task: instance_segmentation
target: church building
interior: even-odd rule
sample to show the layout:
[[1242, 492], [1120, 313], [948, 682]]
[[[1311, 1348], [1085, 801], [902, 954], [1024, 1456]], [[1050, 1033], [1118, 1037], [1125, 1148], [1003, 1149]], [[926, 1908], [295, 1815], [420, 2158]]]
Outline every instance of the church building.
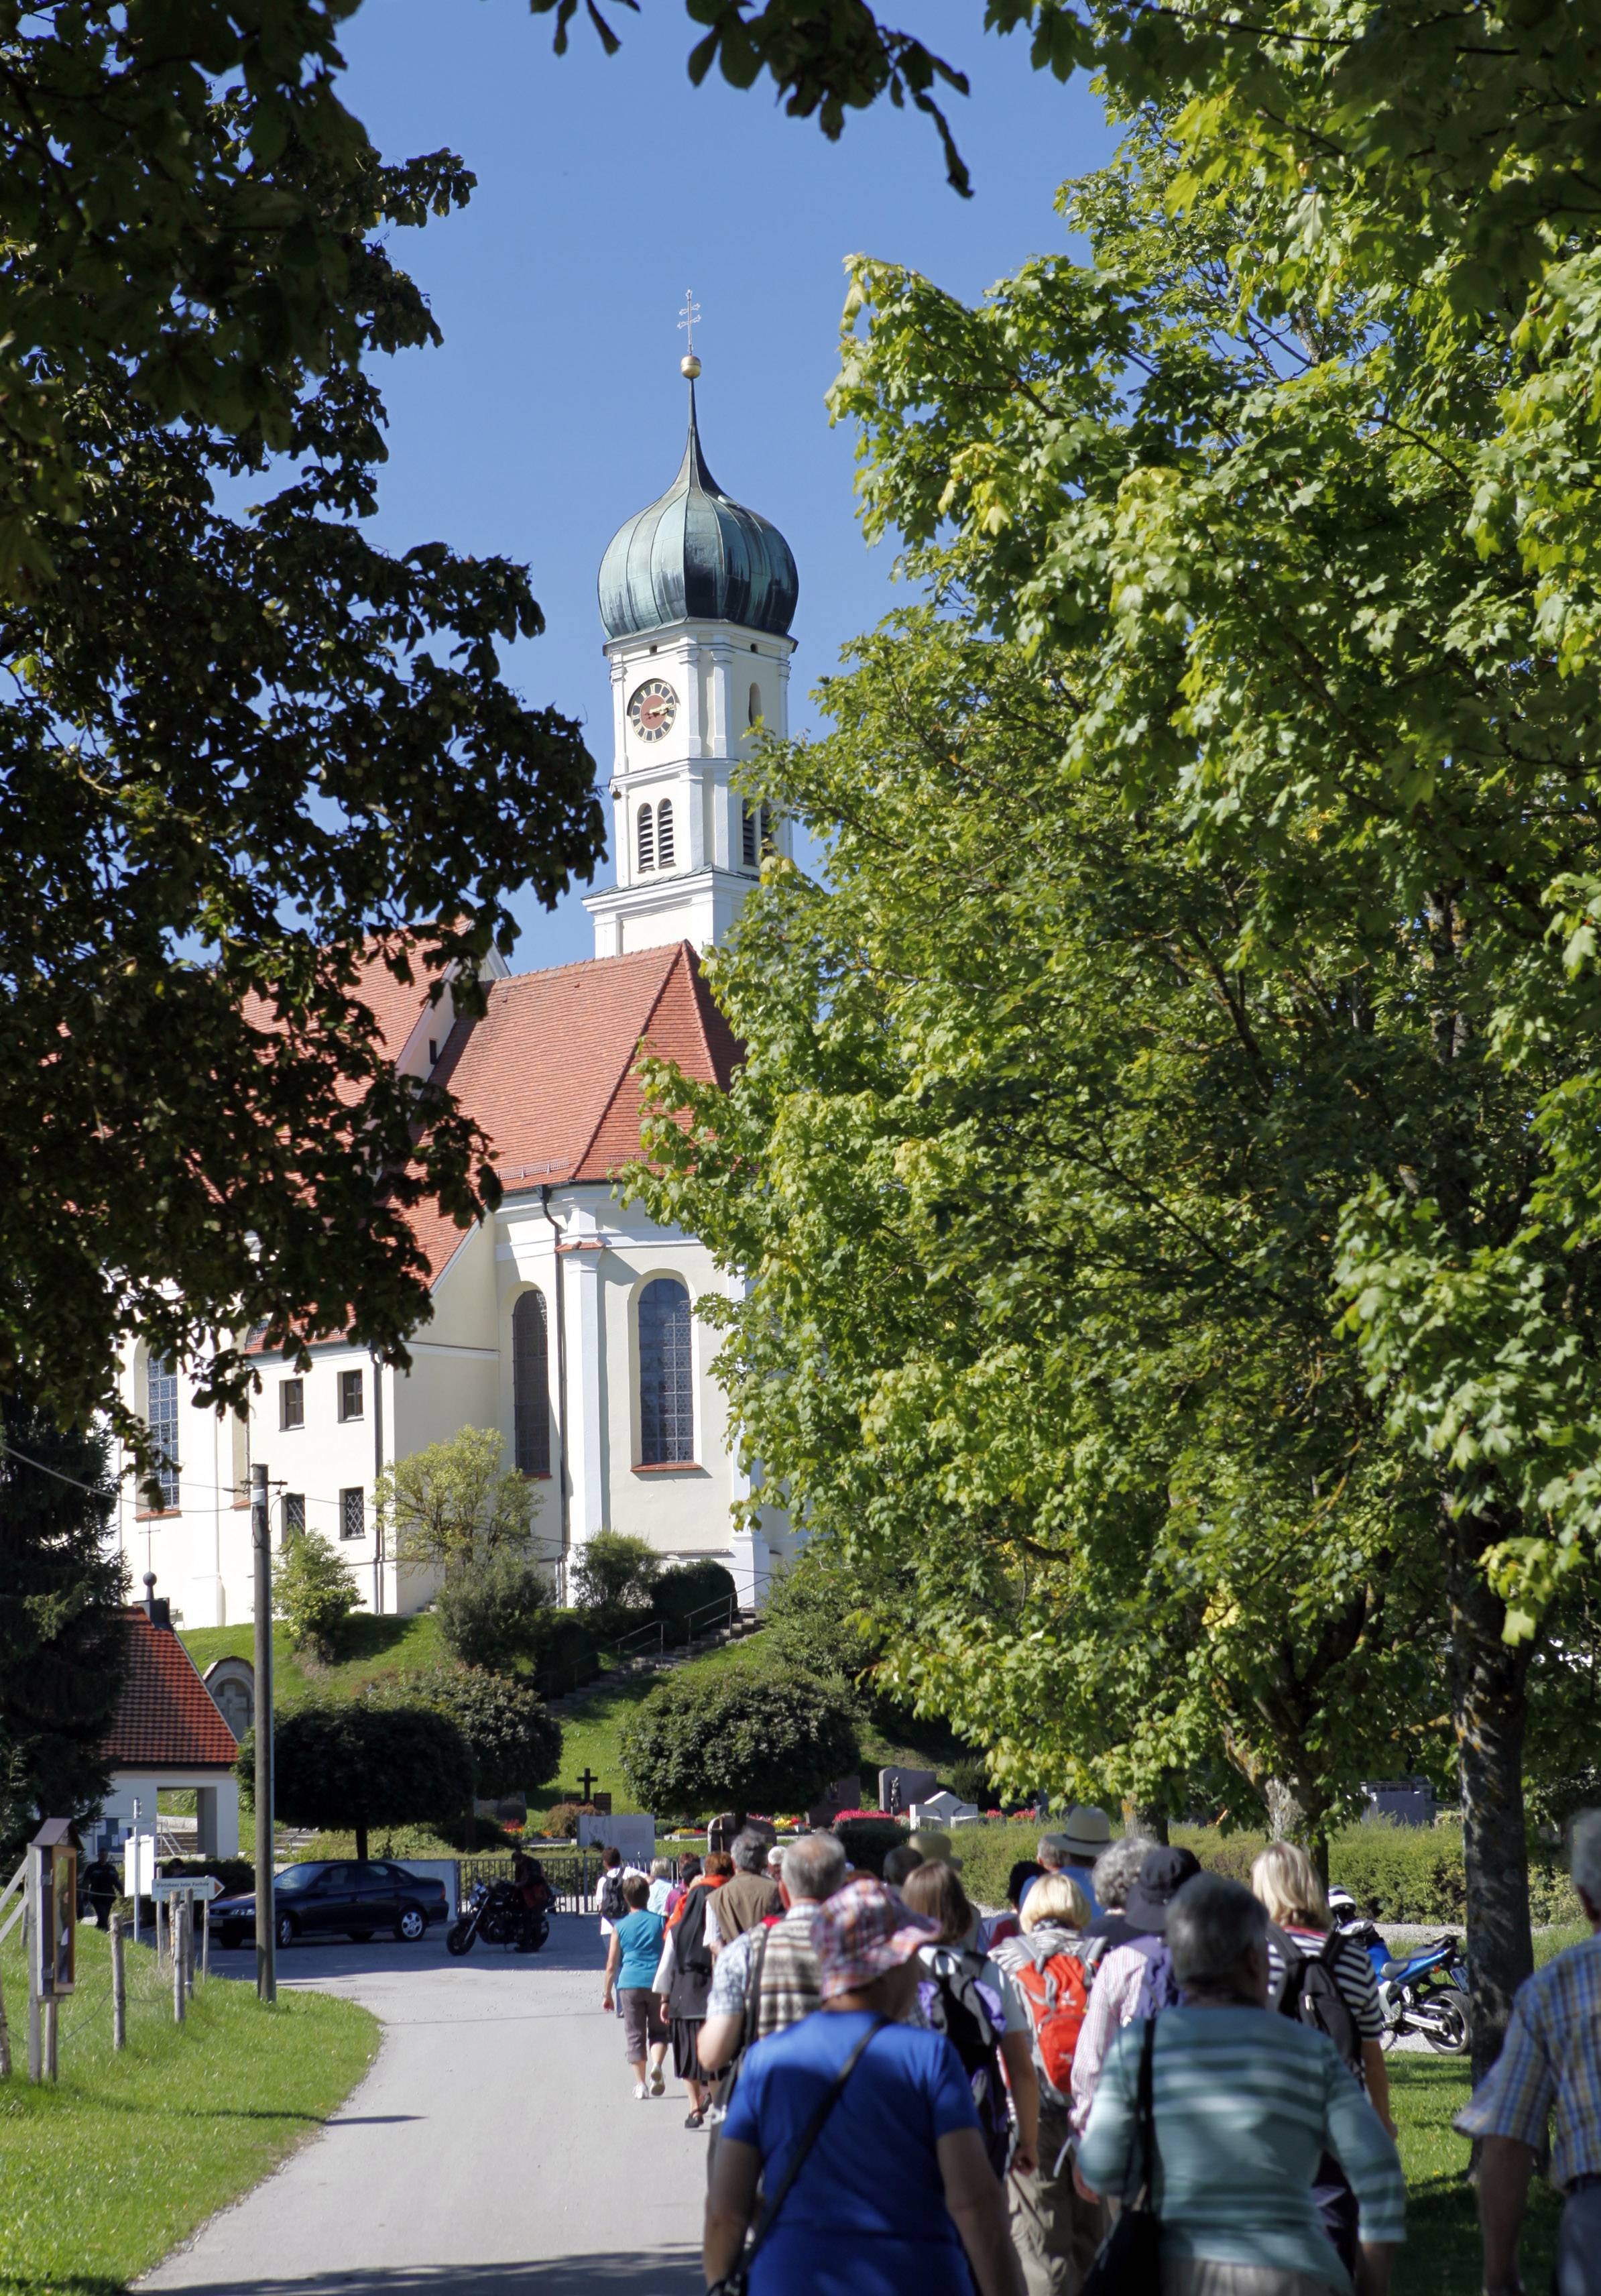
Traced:
[[760, 727], [783, 736], [797, 583], [794, 557], [776, 528], [723, 493], [707, 469], [698, 430], [691, 352], [687, 448], [673, 486], [618, 530], [600, 564], [600, 603], [613, 693], [613, 887], [586, 897], [596, 935], [593, 960], [520, 975], [491, 960], [484, 1017], [470, 1021], [373, 964], [363, 991], [401, 1069], [443, 1081], [492, 1141], [504, 1200], [467, 1232], [437, 1212], [414, 1216], [431, 1272], [433, 1315], [410, 1342], [411, 1371], [388, 1368], [346, 1338], [315, 1342], [309, 1370], [265, 1360], [248, 1419], [222, 1421], [192, 1406], [183, 1371], [135, 1347], [123, 1367], [127, 1398], [153, 1431], [167, 1459], [159, 1510], [125, 1481], [117, 1533], [135, 1579], [151, 1570], [186, 1627], [240, 1622], [252, 1611], [249, 1472], [265, 1461], [273, 1489], [274, 1545], [306, 1527], [333, 1541], [372, 1611], [410, 1611], [432, 1595], [428, 1578], [397, 1571], [374, 1514], [373, 1481], [385, 1466], [468, 1426], [499, 1428], [506, 1460], [535, 1485], [535, 1546], [560, 1589], [588, 1540], [605, 1529], [645, 1538], [667, 1562], [715, 1557], [732, 1570], [742, 1604], [755, 1604], [796, 1535], [776, 1508], [737, 1529], [731, 1510], [751, 1494], [711, 1367], [718, 1340], [694, 1308], [729, 1285], [698, 1241], [619, 1202], [612, 1175], [641, 1152], [639, 1051], [671, 1056], [692, 1077], [726, 1084], [738, 1050], [701, 978], [697, 955], [728, 931], [758, 876], [764, 850], [786, 849], [788, 830], [744, 802], [731, 779]]

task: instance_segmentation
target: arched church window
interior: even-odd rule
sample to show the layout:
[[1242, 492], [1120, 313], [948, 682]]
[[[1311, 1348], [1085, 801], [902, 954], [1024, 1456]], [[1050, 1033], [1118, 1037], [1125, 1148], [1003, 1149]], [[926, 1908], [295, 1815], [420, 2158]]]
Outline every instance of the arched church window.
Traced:
[[763, 715], [760, 685], [753, 681], [749, 689], [747, 710], [747, 726], [755, 726]]
[[674, 848], [673, 808], [671, 800], [662, 799], [657, 809], [657, 845], [658, 865], [665, 870], [674, 865]]
[[655, 831], [653, 808], [648, 803], [640, 809], [637, 824], [637, 866], [641, 873], [652, 870], [655, 865]]
[[646, 1284], [639, 1297], [641, 1463], [648, 1465], [692, 1463], [694, 1456], [690, 1306], [687, 1287], [675, 1278], [659, 1277]]
[[526, 1476], [548, 1477], [551, 1467], [551, 1441], [547, 1309], [543, 1292], [531, 1288], [519, 1296], [512, 1313], [512, 1371], [515, 1465]]
[[158, 1458], [158, 1475], [163, 1508], [176, 1508], [179, 1503], [178, 1449], [178, 1384], [176, 1372], [166, 1358], [151, 1354], [147, 1358], [144, 1419]]

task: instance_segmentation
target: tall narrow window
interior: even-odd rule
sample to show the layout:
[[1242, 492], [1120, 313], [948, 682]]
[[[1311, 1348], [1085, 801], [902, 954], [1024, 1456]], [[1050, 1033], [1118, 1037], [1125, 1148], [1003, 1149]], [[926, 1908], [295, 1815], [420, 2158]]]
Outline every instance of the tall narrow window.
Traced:
[[674, 1278], [660, 1277], [645, 1285], [639, 1298], [640, 1386], [641, 1464], [648, 1465], [692, 1463], [694, 1456], [690, 1305], [687, 1288]]
[[753, 682], [749, 689], [747, 709], [747, 726], [754, 727], [763, 716], [760, 686]]
[[287, 1431], [302, 1427], [304, 1423], [304, 1386], [300, 1377], [280, 1381], [281, 1428]]
[[657, 844], [658, 865], [665, 870], [674, 865], [674, 826], [672, 800], [664, 798], [657, 808]]
[[759, 866], [761, 806], [753, 807], [747, 800], [742, 808], [742, 854], [744, 867], [754, 872]]
[[655, 865], [655, 832], [653, 809], [648, 802], [641, 808], [637, 821], [637, 867], [641, 873], [652, 870]]
[[551, 1439], [546, 1302], [541, 1291], [531, 1289], [519, 1296], [512, 1315], [512, 1366], [515, 1464], [523, 1475], [543, 1477], [550, 1474]]
[[177, 1452], [178, 1422], [177, 1375], [166, 1358], [151, 1354], [147, 1360], [147, 1389], [145, 1419], [157, 1456], [157, 1475], [162, 1509], [176, 1508], [180, 1500]]
[[363, 1416], [363, 1375], [360, 1370], [340, 1371], [339, 1377], [339, 1415], [341, 1422], [359, 1420]]
[[359, 1540], [364, 1537], [364, 1498], [363, 1488], [341, 1488], [339, 1512], [339, 1535], [343, 1540]]
[[284, 1493], [282, 1503], [282, 1540], [286, 1545], [292, 1538], [304, 1532], [306, 1526], [306, 1502], [304, 1494]]

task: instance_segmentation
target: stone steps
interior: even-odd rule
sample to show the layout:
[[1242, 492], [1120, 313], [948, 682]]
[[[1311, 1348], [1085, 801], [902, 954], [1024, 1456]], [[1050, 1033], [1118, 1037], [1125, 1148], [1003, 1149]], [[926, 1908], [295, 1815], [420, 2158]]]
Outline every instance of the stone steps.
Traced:
[[622, 1684], [643, 1675], [666, 1672], [745, 1638], [760, 1625], [759, 1614], [753, 1611], [739, 1611], [731, 1626], [717, 1629], [689, 1644], [659, 1652], [647, 1652], [624, 1660], [596, 1679], [547, 1702], [549, 1712], [559, 1717], [575, 1713]]

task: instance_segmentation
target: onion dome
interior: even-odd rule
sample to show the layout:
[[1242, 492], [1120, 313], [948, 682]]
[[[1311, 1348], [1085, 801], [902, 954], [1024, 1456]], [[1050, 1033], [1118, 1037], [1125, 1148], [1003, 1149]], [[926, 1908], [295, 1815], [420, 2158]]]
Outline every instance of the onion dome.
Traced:
[[689, 440], [674, 483], [663, 496], [625, 523], [606, 549], [599, 576], [600, 613], [609, 639], [629, 636], [688, 619], [722, 620], [780, 636], [788, 633], [797, 603], [798, 576], [789, 546], [774, 525], [723, 494], [707, 467], [697, 425], [693, 373], [690, 376]]

